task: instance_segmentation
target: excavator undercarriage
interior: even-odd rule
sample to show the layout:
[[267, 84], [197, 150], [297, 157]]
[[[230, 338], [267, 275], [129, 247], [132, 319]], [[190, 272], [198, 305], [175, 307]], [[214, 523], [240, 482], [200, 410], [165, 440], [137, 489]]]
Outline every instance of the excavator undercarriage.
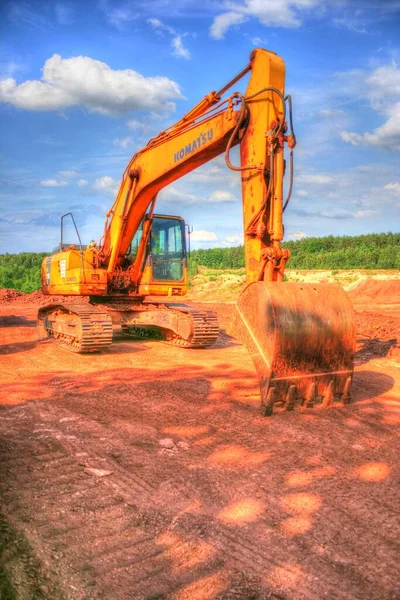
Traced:
[[98, 299], [91, 300], [88, 304], [56, 304], [40, 307], [38, 314], [38, 320], [41, 338], [49, 337], [62, 348], [78, 353], [100, 352], [111, 345], [113, 337], [113, 324], [121, 327], [122, 333], [133, 338], [142, 339], [159, 339], [184, 348], [205, 348], [215, 344], [219, 334], [218, 318], [212, 310], [200, 310], [184, 304], [170, 303], [141, 302], [130, 299], [122, 299], [102, 298], [100, 303]]

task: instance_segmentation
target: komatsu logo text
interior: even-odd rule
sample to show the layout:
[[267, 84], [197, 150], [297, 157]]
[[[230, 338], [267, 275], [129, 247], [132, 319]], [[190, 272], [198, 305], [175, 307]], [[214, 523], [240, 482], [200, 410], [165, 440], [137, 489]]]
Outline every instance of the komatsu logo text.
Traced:
[[199, 149], [203, 146], [209, 141], [213, 140], [213, 129], [211, 128], [205, 132], [201, 133], [198, 137], [184, 147], [178, 151], [174, 153], [174, 161], [175, 163], [181, 160], [188, 155]]

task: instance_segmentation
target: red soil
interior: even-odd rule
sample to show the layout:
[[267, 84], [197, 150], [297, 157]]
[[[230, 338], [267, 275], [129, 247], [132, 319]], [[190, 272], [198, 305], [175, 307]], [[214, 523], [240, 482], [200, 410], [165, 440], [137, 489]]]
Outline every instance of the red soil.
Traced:
[[357, 303], [362, 303], [372, 301], [375, 303], [379, 303], [400, 304], [400, 279], [368, 279], [362, 281], [357, 285], [348, 291], [349, 296], [357, 301]]
[[[44, 305], [50, 303], [54, 303], [71, 302], [71, 296], [55, 295], [51, 296], [43, 294], [42, 291], [38, 290], [30, 294], [26, 294], [22, 292], [12, 289], [2, 288], [0, 291], [0, 305], [4, 305], [15, 304], [19, 305], [23, 304], [32, 305]], [[82, 297], [74, 297], [73, 301], [81, 304], [88, 302], [88, 298]]]
[[[223, 333], [215, 347], [191, 352], [156, 342], [117, 339], [107, 353], [84, 356], [68, 353], [47, 342], [39, 343], [36, 328], [36, 307], [49, 299], [41, 295], [9, 295], [6, 289], [0, 309], [0, 387], [0, 577], [4, 572], [16, 589], [15, 598], [49, 600], [152, 600], [319, 600], [326, 597], [341, 600], [394, 600], [400, 597], [398, 570], [400, 552], [399, 483], [400, 366], [389, 353], [399, 335], [399, 319], [381, 311], [381, 301], [368, 300], [368, 310], [359, 311], [356, 296], [358, 343], [351, 406], [307, 413], [284, 413], [265, 420], [259, 414], [258, 382], [247, 350]], [[215, 305], [224, 329], [232, 305]]]

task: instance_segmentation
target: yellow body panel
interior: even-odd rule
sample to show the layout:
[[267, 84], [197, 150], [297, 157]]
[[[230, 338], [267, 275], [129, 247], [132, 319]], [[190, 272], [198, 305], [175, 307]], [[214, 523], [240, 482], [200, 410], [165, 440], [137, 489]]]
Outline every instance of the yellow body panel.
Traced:
[[107, 273], [105, 269], [95, 267], [95, 253], [91, 250], [87, 250], [80, 253], [79, 249], [70, 249], [52, 255], [44, 259], [42, 266], [42, 290], [46, 294], [85, 295], [102, 295], [107, 293]]
[[[95, 268], [94, 263], [97, 255], [91, 250], [82, 251], [82, 257], [79, 250], [73, 249], [57, 253], [44, 259], [41, 273], [43, 294], [51, 295], [104, 296], [108, 295], [108, 288], [107, 284], [108, 276], [107, 271], [102, 268]], [[154, 281], [151, 265], [147, 265], [143, 272], [140, 283], [136, 291], [128, 294], [132, 296], [185, 296], [188, 288], [188, 275], [187, 268], [183, 267], [183, 277], [181, 281]], [[82, 270], [82, 263], [85, 268]]]
[[188, 269], [184, 266], [183, 273], [183, 277], [182, 281], [167, 281], [163, 282], [153, 280], [153, 273], [151, 265], [147, 265], [144, 270], [138, 289], [138, 296], [183, 296], [187, 294], [188, 286]]

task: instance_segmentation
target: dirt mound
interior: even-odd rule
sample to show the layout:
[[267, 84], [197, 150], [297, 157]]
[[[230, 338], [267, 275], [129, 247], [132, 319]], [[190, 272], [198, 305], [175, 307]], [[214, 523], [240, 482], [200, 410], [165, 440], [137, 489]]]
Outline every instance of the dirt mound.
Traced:
[[0, 305], [13, 304], [26, 304], [43, 305], [51, 303], [57, 303], [70, 302], [73, 300], [74, 303], [84, 304], [88, 302], [88, 297], [64, 296], [60, 295], [54, 296], [45, 295], [39, 289], [30, 294], [26, 294], [22, 292], [12, 289], [2, 288], [0, 291]]
[[386, 317], [379, 313], [355, 311], [355, 313], [357, 328], [357, 336], [383, 340], [398, 339], [400, 343], [400, 319], [393, 317]]
[[24, 295], [23, 293], [13, 289], [9, 289], [3, 288], [4, 289], [0, 289], [0, 304], [7, 304], [14, 301]]
[[393, 317], [386, 317], [381, 314], [377, 313], [361, 311], [355, 311], [357, 330], [357, 349], [356, 358], [363, 358], [382, 357], [389, 356], [397, 361], [400, 359], [400, 319]]
[[349, 296], [358, 302], [365, 302], [372, 301], [380, 303], [396, 304], [400, 303], [400, 279], [364, 279], [350, 289], [348, 289]]

